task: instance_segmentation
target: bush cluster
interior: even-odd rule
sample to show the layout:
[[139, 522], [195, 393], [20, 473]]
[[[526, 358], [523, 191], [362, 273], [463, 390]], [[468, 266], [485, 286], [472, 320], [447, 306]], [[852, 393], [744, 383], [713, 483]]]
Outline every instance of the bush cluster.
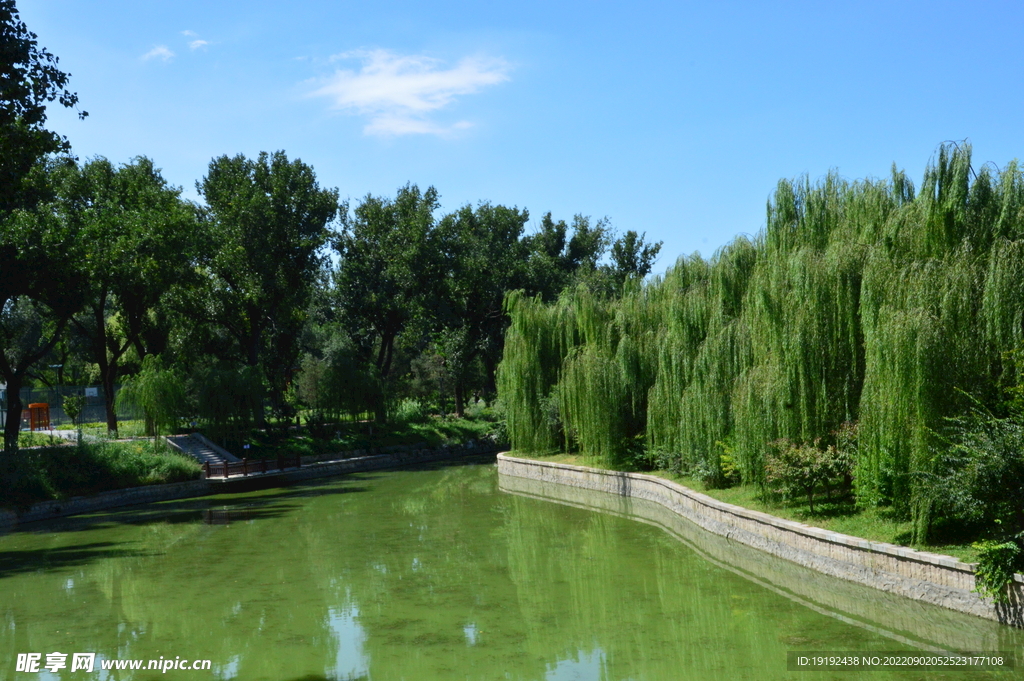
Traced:
[[24, 508], [36, 502], [51, 499], [61, 499], [136, 486], [180, 482], [196, 479], [200, 476], [199, 463], [168, 450], [155, 452], [151, 444], [144, 441], [71, 444], [18, 450], [15, 454], [5, 454], [0, 465], [0, 488], [6, 492], [0, 503], [11, 508]]

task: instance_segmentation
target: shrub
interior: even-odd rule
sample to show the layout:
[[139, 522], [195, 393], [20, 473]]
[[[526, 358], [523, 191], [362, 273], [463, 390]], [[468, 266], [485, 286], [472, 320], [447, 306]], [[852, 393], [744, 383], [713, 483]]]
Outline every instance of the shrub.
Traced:
[[5, 490], [0, 504], [17, 508], [25, 508], [35, 502], [57, 498], [63, 498], [141, 485], [180, 482], [198, 478], [200, 474], [199, 464], [191, 459], [166, 450], [158, 453], [141, 441], [126, 443], [88, 443], [80, 445], [70, 444], [23, 451], [7, 457], [0, 463], [0, 488]]
[[415, 399], [405, 398], [397, 406], [394, 417], [395, 421], [399, 423], [425, 423], [429, 418], [429, 412], [425, 404]]
[[1012, 541], [1000, 543], [993, 541], [984, 541], [972, 545], [979, 551], [979, 561], [975, 571], [976, 579], [975, 591], [1000, 603], [1006, 603], [1009, 599], [1008, 585], [1012, 583], [1014, 575], [1018, 570], [1024, 568], [1024, 554], [1017, 542]]
[[789, 501], [803, 495], [807, 498], [810, 512], [814, 514], [815, 493], [819, 487], [824, 487], [826, 500], [832, 502], [835, 488], [848, 489], [852, 480], [853, 454], [850, 444], [851, 434], [840, 431], [837, 435], [837, 444], [823, 447], [819, 438], [811, 444], [798, 444], [785, 440], [778, 440], [772, 443], [765, 460], [765, 485], [768, 492]]
[[726, 441], [717, 441], [715, 445], [721, 449], [717, 461], [713, 459], [703, 459], [693, 468], [693, 476], [710, 489], [723, 489], [741, 483], [741, 472], [734, 455], [734, 450], [730, 441]]
[[934, 468], [932, 473], [921, 476], [921, 483], [932, 506], [930, 525], [941, 519], [980, 529], [1001, 542], [1024, 533], [1024, 418], [1016, 415], [999, 419], [979, 406], [963, 417], [949, 420], [948, 434], [934, 452]]

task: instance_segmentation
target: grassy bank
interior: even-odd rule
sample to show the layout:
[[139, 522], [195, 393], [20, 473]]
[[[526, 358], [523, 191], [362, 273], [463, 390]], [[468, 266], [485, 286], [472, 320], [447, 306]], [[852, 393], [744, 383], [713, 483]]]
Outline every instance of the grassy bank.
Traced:
[[[666, 470], [649, 471], [635, 471], [669, 480], [724, 502], [813, 526], [869, 540], [905, 546], [920, 550], [952, 556], [964, 562], [978, 562], [978, 553], [970, 541], [925, 544], [912, 542], [913, 526], [910, 520], [897, 520], [889, 508], [858, 509], [849, 498], [832, 503], [816, 503], [812, 514], [806, 501], [799, 499], [784, 503], [773, 503], [765, 499], [754, 485], [740, 485], [722, 489], [710, 488], [692, 477], [678, 475]], [[563, 453], [547, 455], [525, 454], [515, 451], [514, 456], [552, 462], [610, 470], [616, 470], [596, 457]]]
[[[23, 508], [40, 501], [60, 499], [137, 486], [185, 481], [199, 478], [199, 463], [175, 453], [162, 442], [145, 439], [126, 441], [95, 441], [106, 428], [102, 423], [85, 429], [86, 441], [80, 446], [42, 432], [21, 434], [17, 454], [0, 454], [0, 507]], [[484, 440], [500, 432], [499, 424], [493, 416], [486, 414], [466, 419], [425, 417], [414, 422], [383, 424], [364, 422], [333, 424], [307, 424], [300, 429], [286, 424], [219, 437], [208, 433], [233, 453], [250, 458], [273, 458], [279, 455], [322, 455], [362, 449], [421, 443], [427, 447]], [[141, 431], [141, 421], [134, 424]]]
[[199, 463], [172, 452], [162, 442], [156, 448], [152, 440], [89, 442], [78, 445], [71, 443], [22, 449], [13, 454], [0, 453], [0, 506], [8, 508], [23, 508], [40, 501], [60, 499], [137, 486], [178, 482], [196, 479], [200, 476]]

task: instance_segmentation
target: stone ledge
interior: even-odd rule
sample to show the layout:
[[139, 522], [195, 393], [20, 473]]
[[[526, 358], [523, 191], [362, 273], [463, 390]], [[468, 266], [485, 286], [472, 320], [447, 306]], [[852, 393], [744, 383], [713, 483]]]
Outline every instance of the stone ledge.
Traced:
[[55, 500], [40, 502], [33, 505], [26, 511], [20, 514], [10, 510], [0, 510], [0, 530], [13, 527], [19, 524], [84, 513], [122, 506], [171, 500], [181, 498], [203, 496], [211, 493], [211, 488], [207, 480], [194, 480], [184, 482], [159, 485], [151, 485], [108, 491], [89, 496], [74, 497], [64, 500]]
[[841, 534], [726, 503], [664, 479], [644, 474], [609, 471], [565, 464], [517, 458], [499, 453], [498, 466], [500, 474], [529, 478], [649, 500], [664, 506], [709, 531], [830, 575], [908, 597], [1017, 626], [1024, 626], [1024, 577], [1016, 574], [1010, 605], [995, 605], [974, 592], [974, 566], [949, 557]]

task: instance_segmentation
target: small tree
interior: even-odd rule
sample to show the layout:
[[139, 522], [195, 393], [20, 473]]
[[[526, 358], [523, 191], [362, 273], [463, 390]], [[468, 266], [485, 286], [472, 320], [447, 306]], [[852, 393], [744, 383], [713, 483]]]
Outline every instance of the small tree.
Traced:
[[186, 409], [184, 381], [175, 368], [165, 368], [159, 356], [149, 355], [143, 359], [141, 371], [137, 375], [126, 380], [117, 396], [118, 407], [137, 408], [142, 411], [146, 422], [146, 433], [154, 437], [154, 448], [161, 430], [172, 429]]
[[81, 417], [84, 410], [85, 403], [85, 399], [84, 395], [78, 394], [64, 395], [62, 402], [63, 411], [77, 428], [77, 441], [80, 446], [82, 442], [82, 428]]
[[827, 501], [832, 501], [834, 489], [837, 483], [847, 490], [850, 485], [854, 450], [856, 439], [856, 425], [846, 423], [836, 434], [837, 444], [822, 447], [820, 438], [811, 443], [795, 443], [784, 439], [773, 442], [765, 460], [765, 482], [767, 490], [786, 499], [792, 499], [802, 495], [807, 497], [810, 513], [814, 513], [814, 497], [818, 486], [824, 486]]

